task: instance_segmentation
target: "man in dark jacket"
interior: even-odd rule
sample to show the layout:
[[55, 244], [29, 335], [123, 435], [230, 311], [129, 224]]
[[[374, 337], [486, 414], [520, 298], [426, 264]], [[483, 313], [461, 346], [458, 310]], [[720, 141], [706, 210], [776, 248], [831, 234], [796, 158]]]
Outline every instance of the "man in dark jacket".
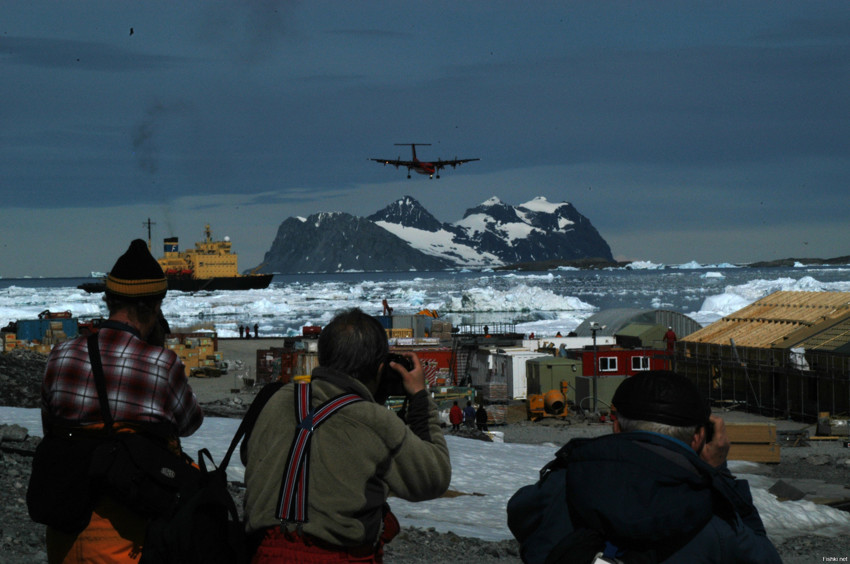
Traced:
[[767, 536], [746, 481], [735, 479], [725, 467], [729, 444], [722, 418], [711, 416], [709, 408], [691, 381], [671, 371], [652, 371], [626, 379], [613, 396], [614, 434], [592, 439], [574, 439], [564, 446], [542, 472], [540, 482], [520, 489], [508, 503], [508, 524], [520, 543], [523, 562], [592, 562], [595, 556], [607, 556], [609, 562], [730, 563], [766, 564], [782, 562]]
[[479, 407], [476, 411], [476, 415], [475, 417], [478, 430], [486, 432], [488, 429], [488, 415], [483, 403], [479, 403]]
[[466, 428], [471, 429], [475, 428], [476, 410], [472, 405], [471, 401], [467, 401], [467, 403], [463, 411], [463, 421]]

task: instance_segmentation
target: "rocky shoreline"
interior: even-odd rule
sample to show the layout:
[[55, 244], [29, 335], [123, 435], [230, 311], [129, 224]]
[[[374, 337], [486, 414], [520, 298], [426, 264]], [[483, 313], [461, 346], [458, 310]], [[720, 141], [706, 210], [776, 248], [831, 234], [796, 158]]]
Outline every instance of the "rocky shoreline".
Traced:
[[[0, 546], [0, 562], [7, 564], [41, 564], [47, 561], [44, 542], [44, 527], [31, 521], [26, 510], [25, 496], [31, 469], [32, 455], [41, 438], [29, 436], [27, 429], [13, 425], [0, 425]], [[407, 527], [386, 547], [385, 562], [396, 564], [416, 564], [462, 560], [484, 564], [505, 564], [521, 562], [517, 543], [511, 539], [495, 542], [459, 536], [450, 532], [444, 533]], [[835, 444], [835, 448], [801, 449], [783, 449], [782, 463], [768, 467], [769, 475], [777, 479], [815, 479], [833, 484], [846, 485], [850, 460], [850, 451]], [[0, 405], [32, 408], [38, 406], [40, 385], [46, 359], [43, 355], [22, 350], [0, 355]], [[573, 436], [598, 434], [605, 431], [604, 427], [582, 423], [571, 425], [555, 422], [544, 424], [517, 422], [500, 427], [506, 442], [560, 445]], [[826, 558], [842, 558], [850, 556], [850, 535], [831, 537], [807, 535], [788, 539], [777, 547], [785, 563], [821, 562]], [[231, 488], [237, 498], [242, 496], [242, 485], [233, 483]], [[212, 413], [221, 402], [215, 402], [208, 405]], [[231, 410], [232, 416], [240, 416], [238, 407]]]

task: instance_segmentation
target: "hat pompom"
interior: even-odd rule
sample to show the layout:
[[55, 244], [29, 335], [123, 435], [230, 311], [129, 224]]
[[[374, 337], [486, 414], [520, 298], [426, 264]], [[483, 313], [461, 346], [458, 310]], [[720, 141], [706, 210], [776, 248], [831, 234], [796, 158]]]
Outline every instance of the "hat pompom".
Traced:
[[106, 285], [106, 293], [113, 295], [128, 298], [164, 298], [167, 291], [167, 280], [159, 264], [151, 254], [145, 242], [141, 239], [133, 240], [128, 249], [117, 261], [107, 276]]

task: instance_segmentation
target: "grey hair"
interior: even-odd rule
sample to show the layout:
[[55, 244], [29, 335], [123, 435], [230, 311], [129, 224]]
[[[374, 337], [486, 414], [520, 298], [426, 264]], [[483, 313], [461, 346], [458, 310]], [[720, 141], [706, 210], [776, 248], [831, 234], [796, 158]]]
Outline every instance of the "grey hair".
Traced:
[[645, 431], [652, 432], [668, 436], [677, 439], [690, 445], [694, 435], [699, 432], [701, 426], [689, 427], [680, 427], [656, 422], [640, 420], [631, 420], [623, 416], [618, 411], [616, 414], [622, 432]]

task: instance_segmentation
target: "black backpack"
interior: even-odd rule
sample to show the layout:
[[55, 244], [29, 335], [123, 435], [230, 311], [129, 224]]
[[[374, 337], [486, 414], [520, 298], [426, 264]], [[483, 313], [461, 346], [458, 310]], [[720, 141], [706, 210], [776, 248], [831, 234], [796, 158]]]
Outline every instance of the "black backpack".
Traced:
[[215, 466], [212, 457], [207, 449], [200, 449], [197, 461], [200, 468], [200, 476], [196, 487], [185, 493], [177, 507], [170, 515], [154, 520], [149, 524], [141, 557], [140, 564], [244, 564], [249, 559], [246, 535], [233, 498], [228, 488], [226, 469], [237, 444], [253, 426], [262, 408], [268, 400], [283, 384], [277, 382], [265, 386], [251, 405], [234, 436], [226, 454], [219, 465]]

